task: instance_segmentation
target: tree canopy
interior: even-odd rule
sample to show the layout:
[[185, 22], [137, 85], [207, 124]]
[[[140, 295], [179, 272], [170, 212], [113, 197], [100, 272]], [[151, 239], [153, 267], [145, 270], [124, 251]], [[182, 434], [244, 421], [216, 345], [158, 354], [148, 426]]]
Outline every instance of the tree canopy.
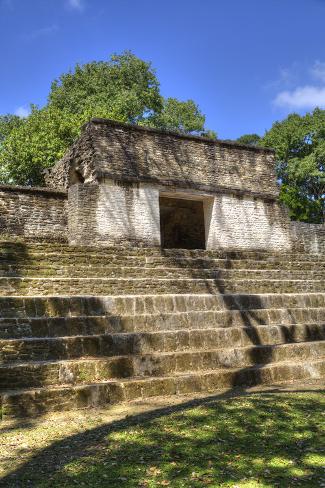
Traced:
[[246, 134], [236, 139], [236, 142], [246, 145], [258, 146], [260, 144], [261, 138], [262, 137], [257, 134], [253, 133], [254, 134]]
[[21, 124], [13, 128], [0, 149], [0, 165], [1, 171], [0, 176], [4, 182], [26, 185], [35, 185], [42, 184], [43, 180], [43, 170], [52, 166], [60, 158], [78, 135], [81, 125], [84, 121], [80, 115], [72, 114], [63, 110], [59, 110], [51, 106], [47, 106], [41, 109], [32, 105], [30, 115], [26, 118], [21, 120]]
[[138, 58], [129, 52], [118, 55], [113, 55], [108, 62], [93, 62], [83, 65], [76, 65], [74, 71], [63, 74], [56, 80], [52, 84], [48, 99], [51, 106], [75, 114], [83, 114], [104, 113], [111, 118], [121, 121], [135, 123], [144, 118], [161, 111], [163, 106], [163, 100], [159, 90], [159, 83], [155, 73], [150, 64]]
[[[74, 69], [61, 75], [52, 84], [45, 107], [32, 106], [29, 117], [22, 118], [11, 114], [0, 115], [0, 182], [33, 185], [43, 184], [43, 170], [50, 167], [61, 158], [67, 149], [78, 136], [82, 125], [93, 117], [102, 117], [134, 124], [146, 125], [157, 128], [216, 138], [216, 133], [205, 128], [205, 117], [193, 100], [181, 101], [175, 98], [165, 98], [161, 95], [159, 83], [155, 71], [150, 64], [128, 51], [111, 56], [107, 61], [95, 61], [82, 65], [77, 64]], [[291, 219], [318, 223], [324, 221], [325, 205], [325, 110], [317, 109], [305, 115], [291, 114], [284, 120], [273, 124], [272, 128], [262, 138], [257, 134], [245, 134], [236, 140], [242, 144], [267, 146], [276, 149], [276, 167], [278, 179], [281, 185], [280, 198], [288, 207]]]
[[24, 119], [8, 114], [0, 117], [0, 181], [10, 183], [35, 185], [43, 183], [43, 170], [53, 165], [64, 153], [78, 135], [83, 124], [94, 117], [102, 117], [129, 123], [144, 125], [186, 133], [216, 137], [216, 134], [205, 129], [205, 118], [194, 100], [181, 101], [175, 98], [164, 99], [160, 93], [159, 81], [151, 64], [139, 58], [128, 51], [118, 55], [114, 55], [107, 61], [93, 62], [76, 66], [72, 71], [63, 74], [52, 83], [47, 103], [42, 109], [32, 104], [30, 115]]
[[315, 109], [314, 111], [303, 116], [296, 114], [291, 114], [284, 121], [274, 123], [272, 127], [260, 141], [260, 145], [274, 148], [276, 153], [276, 166], [278, 179], [281, 184], [280, 199], [288, 206], [290, 215], [293, 220], [298, 220], [307, 222], [320, 223], [324, 221], [325, 207], [325, 110]]
[[3, 143], [5, 139], [9, 136], [12, 130], [19, 127], [19, 126], [23, 124], [23, 121], [19, 116], [15, 115], [8, 114], [6, 115], [0, 115], [0, 149], [1, 147], [1, 143]]

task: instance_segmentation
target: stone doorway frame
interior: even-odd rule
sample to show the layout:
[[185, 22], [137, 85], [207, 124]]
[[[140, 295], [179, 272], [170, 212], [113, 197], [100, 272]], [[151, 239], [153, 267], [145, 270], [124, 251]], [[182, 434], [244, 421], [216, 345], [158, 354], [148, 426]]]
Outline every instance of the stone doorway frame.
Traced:
[[[204, 219], [203, 224], [204, 224], [205, 244], [203, 249], [209, 249], [208, 243], [209, 239], [211, 217], [214, 201], [214, 196], [207, 194], [192, 192], [188, 190], [181, 191], [178, 189], [174, 191], [172, 190], [168, 191], [162, 190], [159, 191], [159, 203], [161, 198], [180, 200], [195, 201], [201, 201], [203, 204], [203, 215]], [[161, 241], [161, 248], [163, 248], [162, 243], [162, 235], [160, 235]], [[159, 206], [159, 218], [161, 218], [160, 215], [160, 203]]]

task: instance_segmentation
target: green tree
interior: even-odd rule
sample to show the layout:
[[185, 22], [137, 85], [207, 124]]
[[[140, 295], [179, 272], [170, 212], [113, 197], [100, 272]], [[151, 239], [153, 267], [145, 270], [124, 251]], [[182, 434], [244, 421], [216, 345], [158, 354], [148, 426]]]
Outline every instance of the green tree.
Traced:
[[68, 147], [78, 135], [80, 126], [83, 121], [80, 115], [73, 114], [51, 107], [46, 107], [39, 110], [36, 106], [32, 106], [31, 114], [13, 129], [3, 142], [0, 151], [0, 177], [2, 181], [17, 184], [38, 185], [43, 183], [43, 176], [42, 171], [46, 168], [51, 167], [57, 160], [61, 158]]
[[108, 61], [88, 63], [84, 65], [77, 65], [73, 71], [63, 74], [52, 83], [47, 105], [41, 109], [33, 105], [31, 113], [25, 120], [10, 115], [0, 117], [0, 181], [21, 184], [43, 184], [43, 169], [50, 167], [60, 158], [78, 135], [83, 124], [93, 117], [102, 117], [130, 123], [139, 124], [160, 128], [215, 137], [214, 133], [205, 130], [204, 126], [205, 118], [195, 103], [191, 100], [184, 102], [171, 98], [164, 100], [160, 93], [159, 82], [151, 65], [127, 51], [119, 55], [113, 55]]
[[23, 125], [24, 121], [25, 120], [15, 115], [9, 114], [0, 115], [0, 183], [10, 183], [15, 182], [10, 174], [10, 170], [6, 161], [2, 161], [1, 157], [4, 152], [5, 141], [9, 139], [10, 134], [16, 129]]
[[261, 145], [274, 148], [276, 152], [276, 162], [277, 174], [281, 185], [280, 198], [289, 208], [290, 215], [293, 220], [298, 220], [307, 222], [320, 223], [324, 221], [325, 203], [325, 110], [315, 109], [314, 112], [301, 116], [297, 114], [291, 114], [283, 121], [274, 123], [272, 127], [265, 135], [261, 141]]
[[237, 142], [241, 144], [248, 145], [258, 146], [261, 140], [261, 136], [258, 135], [258, 134], [252, 133], [254, 134], [246, 134], [238, 138], [236, 141]]
[[1, 143], [9, 136], [12, 131], [23, 124], [23, 119], [22, 119], [18, 116], [10, 114], [6, 114], [4, 115], [0, 115], [0, 146], [1, 148]]
[[205, 116], [200, 111], [198, 107], [193, 100], [180, 101], [175, 98], [168, 98], [164, 100], [162, 110], [155, 113], [142, 121], [143, 124], [162, 129], [169, 130], [174, 130], [179, 132], [200, 135], [204, 135], [209, 137], [216, 138], [216, 134], [211, 131], [205, 131], [204, 125], [205, 123]]
[[95, 116], [99, 112], [120, 121], [135, 123], [147, 116], [160, 111], [163, 105], [163, 100], [159, 91], [159, 83], [155, 73], [150, 64], [136, 57], [128, 51], [120, 55], [113, 55], [108, 62], [93, 62], [83, 65], [77, 65], [73, 71], [62, 75], [52, 83], [51, 89], [48, 99], [50, 105], [58, 109], [67, 111], [74, 114], [86, 114]]

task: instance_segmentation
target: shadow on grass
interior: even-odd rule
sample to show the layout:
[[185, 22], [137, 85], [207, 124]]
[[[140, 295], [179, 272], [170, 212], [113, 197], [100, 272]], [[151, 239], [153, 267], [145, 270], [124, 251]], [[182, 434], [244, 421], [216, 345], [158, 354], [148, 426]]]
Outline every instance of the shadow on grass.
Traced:
[[324, 406], [320, 392], [303, 391], [285, 392], [275, 388], [267, 393], [251, 393], [239, 390], [188, 402], [115, 421], [53, 442], [50, 446], [38, 452], [22, 466], [0, 481], [0, 487], [70, 487], [77, 485], [91, 487], [157, 487], [161, 486], [182, 487], [199, 487], [203, 486], [224, 487], [289, 487], [293, 486], [316, 487], [321, 486], [323, 464], [321, 432], [322, 427], [321, 418]]

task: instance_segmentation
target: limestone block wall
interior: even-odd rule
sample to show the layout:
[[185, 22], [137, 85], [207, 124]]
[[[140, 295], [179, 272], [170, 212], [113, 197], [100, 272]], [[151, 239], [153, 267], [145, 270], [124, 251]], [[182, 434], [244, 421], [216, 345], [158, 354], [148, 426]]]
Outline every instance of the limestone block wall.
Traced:
[[54, 191], [44, 188], [37, 188], [0, 185], [0, 234], [11, 237], [20, 236], [36, 239], [63, 240], [67, 239], [67, 192]]
[[[160, 224], [161, 212], [159, 195], [166, 195], [161, 187], [144, 184], [130, 184], [107, 181], [101, 184], [76, 184], [69, 188], [69, 234], [71, 244], [154, 246], [161, 246], [161, 228]], [[266, 250], [283, 252], [292, 248], [293, 242], [290, 222], [284, 209], [274, 200], [268, 201], [253, 197], [224, 194], [213, 195], [187, 194], [178, 192], [173, 195], [176, 203], [178, 197], [189, 200], [194, 197], [203, 201], [206, 249]], [[193, 218], [193, 226], [197, 224]], [[183, 222], [179, 222], [180, 228]]]
[[219, 194], [213, 198], [204, 200], [205, 214], [206, 240], [207, 249], [217, 249], [260, 250], [277, 251], [282, 252], [291, 249], [292, 245], [291, 230], [290, 223], [287, 217], [286, 211], [275, 201], [267, 201], [257, 198], [246, 196]]
[[270, 149], [241, 145], [237, 143], [210, 139], [188, 135], [183, 135], [140, 126], [129, 125], [114, 121], [102, 119], [93, 119], [84, 126], [80, 137], [73, 145], [62, 159], [48, 173], [46, 180], [47, 185], [57, 188], [67, 188], [78, 181], [91, 182], [100, 182], [105, 178], [134, 182], [142, 182], [199, 191], [215, 192], [226, 191], [249, 192], [255, 196], [261, 195], [276, 198], [279, 192], [274, 169], [274, 152]]
[[[13, 237], [18, 236], [31, 239], [64, 240], [69, 239], [70, 244], [126, 246], [161, 246], [159, 195], [166, 195], [164, 187], [142, 183], [136, 184], [107, 180], [103, 183], [75, 184], [69, 188], [69, 199], [66, 192], [41, 188], [19, 187], [0, 185], [0, 235]], [[289, 221], [286, 211], [274, 200], [266, 200], [248, 195], [243, 196], [223, 193], [215, 194], [202, 194], [195, 192], [180, 193], [177, 187], [169, 195], [179, 198], [202, 200], [204, 209], [204, 220], [207, 249], [267, 250], [284, 252], [291, 249], [312, 253], [325, 253], [325, 225], [320, 225]]]
[[82, 138], [77, 139], [67, 151], [61, 160], [57, 161], [53, 167], [44, 171], [44, 176], [46, 187], [67, 191], [70, 186], [76, 183], [90, 183], [96, 181], [96, 170], [94, 162], [96, 159], [95, 149], [92, 142], [90, 132], [85, 131]]
[[300, 251], [312, 253], [325, 253], [325, 224], [312, 224], [300, 222], [291, 222], [292, 232], [294, 237], [296, 241], [296, 246]]
[[124, 179], [134, 179], [171, 186], [196, 189], [203, 191], [217, 191], [223, 189], [236, 189], [278, 196], [278, 187], [276, 181], [274, 165], [274, 152], [268, 149], [249, 146], [242, 146], [227, 142], [210, 140], [205, 138], [175, 134], [143, 127], [125, 125], [109, 121], [94, 119], [80, 138], [88, 137], [95, 149], [95, 156], [94, 161], [99, 179], [102, 175], [110, 175]]
[[107, 181], [101, 184], [76, 184], [69, 188], [69, 228], [70, 242], [76, 244], [122, 245], [145, 246], [160, 246], [159, 193], [158, 189], [142, 184], [136, 185]]

